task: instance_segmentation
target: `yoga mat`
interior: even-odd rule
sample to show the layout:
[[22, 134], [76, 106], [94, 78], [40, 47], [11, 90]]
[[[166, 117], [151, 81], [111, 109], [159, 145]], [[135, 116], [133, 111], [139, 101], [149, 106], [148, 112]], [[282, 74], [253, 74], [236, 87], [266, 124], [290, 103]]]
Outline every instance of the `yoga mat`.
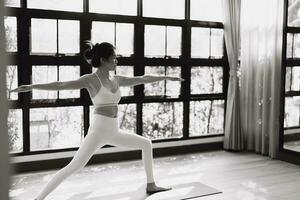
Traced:
[[222, 193], [222, 192], [212, 187], [206, 185], [199, 182], [192, 182], [190, 183], [181, 184], [175, 185], [170, 185], [172, 188], [172, 190], [156, 193], [151, 195], [146, 198], [146, 200], [181, 200], [190, 199], [211, 195], [218, 194]]
[[76, 200], [181, 200], [192, 199], [200, 197], [222, 193], [222, 192], [212, 187], [206, 185], [199, 182], [189, 182], [191, 183], [175, 184], [174, 185], [170, 184], [165, 186], [171, 186], [172, 190], [161, 192], [156, 193], [149, 195], [146, 192], [145, 188], [145, 184], [137, 186], [131, 187], [130, 185], [121, 190], [114, 190], [114, 186], [111, 186], [111, 190], [110, 192], [99, 189], [99, 191], [92, 191], [79, 193], [69, 196], [69, 198], [57, 198], [55, 199]]

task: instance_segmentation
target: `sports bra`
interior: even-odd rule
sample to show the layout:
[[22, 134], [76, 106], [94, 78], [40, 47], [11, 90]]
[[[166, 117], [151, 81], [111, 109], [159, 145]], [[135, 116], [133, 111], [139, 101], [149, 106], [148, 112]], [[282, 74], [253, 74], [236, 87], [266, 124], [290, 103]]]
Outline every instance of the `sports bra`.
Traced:
[[97, 73], [95, 73], [97, 77], [98, 78], [101, 85], [101, 87], [97, 94], [92, 98], [91, 99], [94, 105], [98, 107], [109, 106], [118, 105], [118, 103], [120, 100], [121, 98], [120, 87], [118, 84], [118, 88], [116, 92], [112, 92], [103, 85]]

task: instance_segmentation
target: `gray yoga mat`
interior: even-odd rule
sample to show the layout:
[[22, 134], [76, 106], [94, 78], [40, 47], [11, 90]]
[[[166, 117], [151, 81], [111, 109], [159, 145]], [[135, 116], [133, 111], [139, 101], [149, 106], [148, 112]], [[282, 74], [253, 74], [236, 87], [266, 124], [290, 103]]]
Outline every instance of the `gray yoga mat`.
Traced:
[[176, 185], [172, 185], [172, 190], [167, 191], [153, 194], [153, 195], [148, 196], [145, 200], [179, 200], [192, 199], [198, 197], [206, 196], [211, 195], [218, 194], [222, 193], [222, 192], [212, 187], [206, 185], [199, 182], [192, 182], [190, 183], [180, 184]]
[[141, 185], [133, 191], [129, 192], [117, 192], [105, 195], [100, 193], [102, 193], [100, 188], [99, 195], [95, 194], [93, 195], [89, 192], [85, 192], [74, 195], [66, 199], [69, 200], [125, 200], [180, 200], [191, 199], [211, 195], [223, 193], [220, 191], [212, 187], [206, 185], [199, 182], [190, 182], [190, 183], [167, 185], [172, 187], [172, 190], [161, 192], [155, 193], [151, 195], [147, 195], [145, 189], [145, 184]]

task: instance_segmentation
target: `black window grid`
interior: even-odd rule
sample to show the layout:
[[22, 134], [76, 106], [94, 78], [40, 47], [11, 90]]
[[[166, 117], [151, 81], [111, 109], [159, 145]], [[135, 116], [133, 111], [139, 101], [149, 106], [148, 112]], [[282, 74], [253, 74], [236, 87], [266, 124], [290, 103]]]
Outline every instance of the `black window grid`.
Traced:
[[[183, 102], [183, 138], [179, 139], [172, 138], [159, 140], [154, 141], [159, 142], [183, 140], [221, 136], [219, 135], [209, 135], [190, 138], [188, 135], [189, 123], [189, 102], [197, 100], [224, 100], [224, 118], [225, 120], [227, 92], [229, 77], [229, 68], [227, 58], [226, 50], [224, 41], [223, 49], [224, 55], [221, 59], [205, 59], [191, 58], [191, 27], [216, 28], [223, 29], [223, 24], [219, 22], [211, 22], [190, 20], [190, 0], [185, 0], [185, 19], [181, 20], [173, 19], [142, 17], [142, 0], [138, 0], [137, 9], [138, 9], [137, 16], [130, 16], [90, 13], [88, 0], [83, 0], [83, 13], [48, 10], [31, 9], [27, 9], [27, 0], [21, 0], [21, 8], [7, 8], [5, 16], [17, 16], [18, 52], [14, 53], [8, 53], [10, 65], [14, 64], [18, 66], [18, 85], [31, 84], [32, 65], [80, 65], [80, 75], [91, 73], [92, 69], [85, 63], [80, 54], [71, 56], [58, 54], [54, 55], [30, 55], [30, 20], [33, 18], [79, 20], [80, 24], [80, 53], [84, 50], [83, 40], [91, 40], [91, 25], [93, 21], [97, 21], [121, 23], [130, 23], [134, 24], [134, 55], [131, 57], [120, 57], [118, 60], [118, 65], [129, 65], [134, 66], [134, 76], [144, 75], [144, 66], [181, 66], [181, 76], [186, 80], [181, 85], [181, 91], [178, 98], [167, 98], [161, 97], [145, 98], [144, 93], [144, 85], [139, 85], [134, 87], [134, 96], [122, 97], [121, 104], [131, 103], [135, 103], [137, 110], [136, 129], [138, 134], [142, 135], [142, 107], [143, 103], [156, 102]], [[72, 99], [58, 99], [54, 103], [43, 99], [43, 103], [31, 100], [31, 93], [18, 93], [18, 100], [9, 101], [9, 105], [11, 109], [22, 109], [23, 131], [23, 152], [17, 153], [12, 153], [13, 156], [66, 151], [72, 151], [78, 148], [72, 148], [34, 151], [30, 151], [29, 114], [31, 108], [74, 106], [82, 106], [84, 115], [84, 133], [87, 134], [89, 121], [89, 106], [92, 104], [88, 97], [87, 91], [81, 89], [80, 94], [80, 98]], [[145, 25], [180, 26], [182, 29], [182, 46], [180, 58], [148, 58], [144, 56], [144, 29]], [[223, 66], [223, 92], [218, 94], [190, 95], [190, 78], [192, 66]]]

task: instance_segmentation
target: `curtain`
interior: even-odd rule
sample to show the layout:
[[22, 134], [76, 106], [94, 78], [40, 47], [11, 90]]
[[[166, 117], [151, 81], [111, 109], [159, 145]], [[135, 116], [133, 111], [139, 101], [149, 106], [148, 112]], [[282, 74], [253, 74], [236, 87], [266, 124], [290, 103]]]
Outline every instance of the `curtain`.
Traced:
[[270, 156], [272, 158], [278, 158], [279, 140], [279, 131], [280, 95], [281, 73], [282, 41], [283, 15], [283, 6], [284, 0], [243, 0], [241, 8], [241, 85], [240, 89], [241, 99], [241, 118], [242, 132], [244, 136], [245, 150], [254, 151], [261, 154]]
[[240, 16], [241, 0], [222, 0], [223, 13], [224, 25], [224, 33], [225, 41], [229, 64], [230, 69], [230, 73], [228, 89], [225, 122], [224, 139], [224, 143], [223, 148], [229, 150], [243, 150], [243, 136], [241, 131], [240, 110], [240, 100], [238, 76], [237, 75], [239, 54], [240, 38]]

